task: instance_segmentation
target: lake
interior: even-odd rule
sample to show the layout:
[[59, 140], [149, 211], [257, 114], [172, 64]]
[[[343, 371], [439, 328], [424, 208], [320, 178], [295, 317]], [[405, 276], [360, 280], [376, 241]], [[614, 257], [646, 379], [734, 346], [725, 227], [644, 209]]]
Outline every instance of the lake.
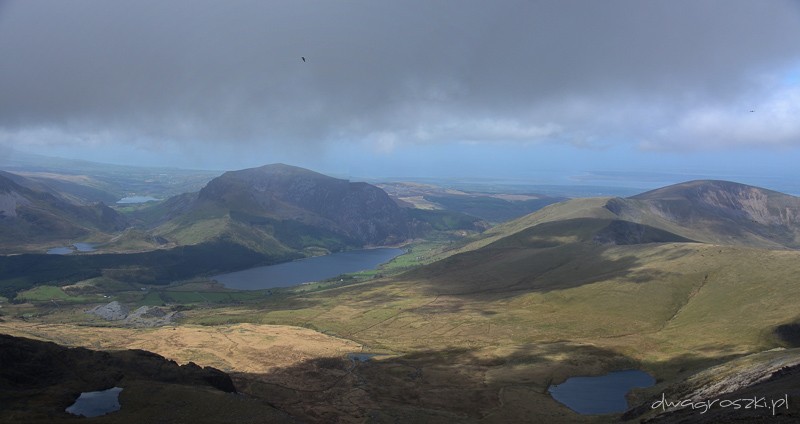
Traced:
[[319, 281], [335, 277], [342, 274], [355, 272], [363, 270], [373, 269], [382, 264], [405, 252], [404, 249], [392, 248], [377, 248], [334, 253], [329, 255], [307, 258], [291, 262], [268, 266], [263, 266], [235, 272], [218, 275], [211, 277], [231, 289], [253, 290], [291, 286], [309, 282]]
[[152, 201], [158, 201], [159, 199], [149, 196], [130, 196], [122, 198], [115, 203], [120, 204], [129, 204], [144, 203]]
[[75, 243], [70, 247], [58, 247], [47, 250], [46, 254], [57, 254], [62, 255], [69, 254], [76, 250], [80, 252], [88, 252], [95, 251], [95, 245], [91, 243]]
[[82, 392], [73, 405], [66, 408], [66, 412], [76, 415], [88, 417], [95, 417], [104, 415], [122, 409], [118, 399], [120, 393], [123, 389], [119, 387], [113, 387], [113, 388], [101, 391], [87, 392]]
[[655, 385], [655, 379], [645, 372], [638, 370], [615, 371], [605, 375], [592, 377], [584, 376], [570, 378], [560, 385], [553, 385], [547, 390], [553, 398], [576, 412], [583, 414], [603, 414], [620, 413], [626, 411], [628, 407], [625, 396], [631, 389], [649, 387]]

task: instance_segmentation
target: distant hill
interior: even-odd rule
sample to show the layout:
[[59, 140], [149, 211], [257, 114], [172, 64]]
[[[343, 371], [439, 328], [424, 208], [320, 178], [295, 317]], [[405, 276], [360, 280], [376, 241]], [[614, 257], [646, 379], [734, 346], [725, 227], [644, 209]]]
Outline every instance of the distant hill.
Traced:
[[179, 244], [194, 244], [222, 238], [236, 242], [266, 254], [319, 250], [332, 251], [371, 245], [390, 245], [399, 243], [430, 230], [483, 230], [487, 225], [479, 219], [454, 212], [440, 211], [423, 211], [412, 213], [400, 207], [382, 189], [363, 182], [353, 182], [328, 176], [302, 168], [281, 164], [274, 164], [261, 167], [227, 172], [211, 181], [197, 193], [179, 195], [139, 212], [135, 216], [152, 227], [154, 234]]
[[245, 220], [249, 217], [270, 218], [280, 220], [290, 219], [335, 233], [362, 244], [393, 244], [407, 239], [410, 235], [409, 221], [403, 212], [383, 190], [364, 182], [352, 182], [327, 176], [305, 169], [282, 164], [275, 164], [255, 168], [228, 172], [210, 182], [199, 192], [198, 203], [209, 203], [239, 213], [241, 218]]
[[548, 206], [537, 212], [494, 227], [469, 244], [452, 253], [474, 250], [507, 237], [534, 239], [539, 236], [552, 239], [560, 232], [561, 242], [569, 233], [572, 241], [591, 241], [596, 243], [633, 244], [655, 242], [686, 241], [776, 249], [800, 249], [800, 198], [761, 188], [731, 182], [703, 180], [677, 184], [627, 198], [595, 198], [575, 199]]
[[606, 204], [607, 209], [627, 220], [636, 220], [663, 228], [681, 235], [705, 242], [725, 244], [738, 244], [771, 248], [779, 247], [800, 248], [800, 198], [765, 189], [726, 181], [700, 180], [669, 186], [624, 199], [615, 199]]
[[538, 194], [515, 194], [466, 191], [446, 188], [429, 184], [401, 182], [397, 183], [383, 183], [377, 185], [384, 190], [400, 205], [404, 207], [428, 210], [444, 210], [457, 212], [480, 218], [493, 223], [503, 222], [529, 214], [551, 204], [566, 200], [566, 197], [555, 197]]
[[74, 203], [36, 181], [29, 180], [21, 176], [0, 171], [0, 244], [5, 250], [18, 251], [24, 249], [24, 245], [63, 241], [71, 242], [85, 238], [97, 232], [108, 233], [123, 230], [128, 223], [126, 218], [101, 202], [90, 206]]
[[100, 202], [111, 204], [115, 203], [120, 197], [110, 191], [108, 185], [85, 175], [70, 175], [51, 173], [36, 173], [20, 171], [4, 174], [18, 184], [33, 190], [47, 192], [55, 196], [69, 201], [73, 203], [89, 205]]
[[[628, 198], [599, 198], [575, 199], [548, 206], [537, 212], [492, 228], [463, 245], [442, 254], [442, 260], [413, 271], [407, 278], [433, 279], [441, 292], [464, 293], [480, 290], [493, 293], [546, 288], [566, 288], [596, 280], [598, 275], [624, 275], [633, 264], [655, 262], [653, 257], [644, 258], [645, 252], [663, 249], [670, 252], [680, 246], [693, 251], [718, 246], [765, 250], [765, 254], [785, 259], [780, 250], [797, 250], [800, 230], [800, 198], [760, 188], [722, 181], [692, 181], [648, 192]], [[608, 260], [608, 251], [624, 246], [628, 256], [623, 260]], [[716, 268], [719, 261], [697, 256], [696, 261], [709, 263], [703, 267]]]
[[221, 174], [216, 171], [153, 167], [127, 166], [45, 156], [6, 149], [0, 153], [0, 169], [22, 176], [58, 192], [60, 196], [87, 203], [103, 202], [111, 204], [124, 197], [131, 196], [151, 196], [160, 199], [186, 192], [197, 191], [213, 178]]

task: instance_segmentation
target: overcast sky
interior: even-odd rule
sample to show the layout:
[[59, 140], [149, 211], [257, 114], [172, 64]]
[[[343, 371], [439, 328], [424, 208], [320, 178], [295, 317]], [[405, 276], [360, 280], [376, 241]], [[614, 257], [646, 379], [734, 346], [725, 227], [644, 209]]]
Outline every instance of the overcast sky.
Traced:
[[235, 169], [282, 161], [333, 173], [378, 176], [468, 176], [479, 172], [488, 176], [521, 177], [549, 171], [577, 172], [610, 170], [781, 174], [800, 166], [800, 1], [766, 0], [564, 1], [379, 0], [193, 1], [0, 1], [0, 145], [26, 151], [118, 163], [164, 165], [211, 169]]

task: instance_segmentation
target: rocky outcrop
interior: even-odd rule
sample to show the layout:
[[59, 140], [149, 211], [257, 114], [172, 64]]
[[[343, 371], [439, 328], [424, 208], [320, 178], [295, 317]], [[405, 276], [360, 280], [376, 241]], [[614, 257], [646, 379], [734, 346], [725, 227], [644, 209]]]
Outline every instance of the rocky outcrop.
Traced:
[[763, 422], [780, 423], [797, 422], [800, 417], [800, 407], [796, 401], [800, 391], [800, 349], [775, 349], [738, 358], [696, 373], [681, 382], [665, 388], [661, 393], [622, 415], [623, 421], [655, 423], [711, 423], [734, 422]]
[[126, 306], [117, 301], [113, 301], [105, 305], [101, 305], [86, 311], [87, 314], [95, 315], [109, 321], [118, 321], [129, 326], [140, 327], [154, 327], [174, 324], [177, 319], [182, 318], [183, 314], [177, 311], [168, 311], [158, 307], [143, 306], [131, 312]]
[[193, 363], [180, 365], [157, 354], [142, 350], [130, 350], [111, 352], [98, 351], [82, 348], [69, 348], [52, 343], [0, 334], [0, 363], [4, 364], [0, 370], [0, 386], [21, 389], [28, 389], [58, 384], [67, 380], [75, 380], [88, 388], [118, 385], [125, 379], [142, 379], [181, 384], [208, 386], [226, 392], [236, 392], [235, 387], [231, 379], [223, 372], [211, 367], [201, 367]]
[[174, 324], [176, 320], [182, 318], [183, 314], [177, 311], [168, 311], [158, 307], [142, 306], [129, 314], [124, 320], [125, 323], [132, 326], [141, 327], [154, 327]]
[[113, 301], [105, 305], [98, 306], [87, 311], [87, 313], [98, 316], [106, 320], [113, 321], [124, 320], [127, 316], [129, 311], [128, 308], [117, 301]]
[[42, 422], [51, 422], [57, 418], [68, 417], [64, 409], [73, 402], [81, 392], [102, 390], [112, 387], [124, 387], [136, 383], [156, 382], [208, 390], [212, 389], [235, 394], [236, 389], [232, 380], [226, 373], [211, 367], [201, 367], [193, 363], [180, 365], [159, 355], [141, 350], [130, 350], [110, 352], [98, 351], [82, 348], [69, 348], [52, 343], [0, 334], [0, 418], [0, 422], [15, 416], [13, 422], [29, 422], [21, 418], [36, 413], [53, 418]]

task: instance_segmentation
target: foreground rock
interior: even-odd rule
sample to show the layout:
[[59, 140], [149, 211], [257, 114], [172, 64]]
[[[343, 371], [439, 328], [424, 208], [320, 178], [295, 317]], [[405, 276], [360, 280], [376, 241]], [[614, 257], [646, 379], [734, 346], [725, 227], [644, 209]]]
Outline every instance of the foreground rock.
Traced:
[[633, 420], [637, 422], [670, 423], [768, 422], [777, 423], [800, 422], [800, 349], [777, 349], [742, 357], [702, 371], [689, 377], [683, 382], [664, 388], [662, 392], [625, 414], [622, 420]]
[[73, 403], [81, 392], [104, 390], [115, 386], [125, 388], [120, 396], [121, 410], [105, 417], [98, 417], [95, 422], [237, 422], [262, 422], [253, 420], [261, 416], [265, 422], [283, 422], [292, 421], [289, 416], [271, 407], [238, 396], [233, 382], [226, 373], [211, 367], [201, 367], [193, 363], [180, 365], [159, 355], [141, 350], [129, 350], [112, 352], [96, 351], [83, 348], [68, 348], [52, 343], [4, 335], [0, 336], [0, 422], [74, 422], [75, 417], [65, 411], [66, 407]]

